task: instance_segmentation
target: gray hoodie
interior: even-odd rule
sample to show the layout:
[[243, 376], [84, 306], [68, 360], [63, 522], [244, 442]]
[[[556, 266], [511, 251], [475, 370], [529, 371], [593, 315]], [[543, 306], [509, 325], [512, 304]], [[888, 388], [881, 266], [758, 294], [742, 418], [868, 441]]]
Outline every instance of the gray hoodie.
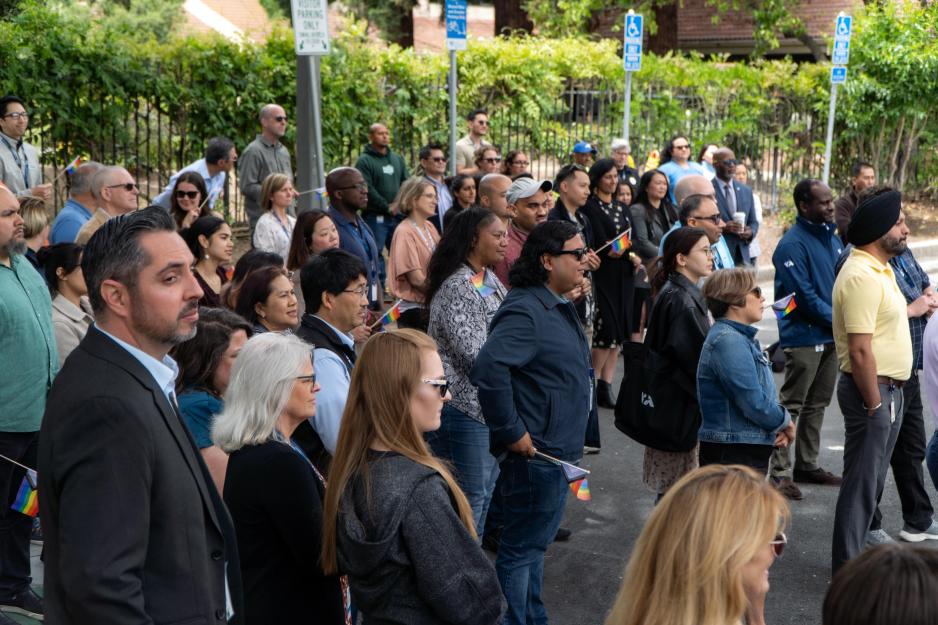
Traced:
[[505, 603], [493, 566], [461, 522], [445, 482], [438, 473], [399, 454], [372, 452], [369, 464], [370, 497], [360, 476], [350, 483], [341, 501], [337, 537], [339, 568], [349, 575], [353, 603], [362, 611], [366, 625], [495, 625], [501, 621]]

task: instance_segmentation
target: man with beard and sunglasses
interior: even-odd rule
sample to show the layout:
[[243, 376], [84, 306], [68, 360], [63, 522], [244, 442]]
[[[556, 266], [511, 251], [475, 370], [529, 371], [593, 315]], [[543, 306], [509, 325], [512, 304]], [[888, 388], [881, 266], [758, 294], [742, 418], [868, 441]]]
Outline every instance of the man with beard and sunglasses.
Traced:
[[135, 180], [125, 168], [117, 166], [103, 167], [93, 176], [91, 189], [93, 196], [97, 203], [98, 209], [86, 223], [79, 230], [75, 240], [79, 245], [85, 245], [96, 231], [107, 221], [113, 217], [129, 213], [137, 209], [139, 190]]
[[848, 236], [854, 247], [835, 280], [832, 301], [832, 327], [841, 374], [837, 389], [838, 402], [844, 417], [845, 435], [843, 479], [835, 511], [832, 551], [832, 572], [836, 572], [863, 549], [884, 484], [890, 458], [902, 423], [904, 407], [903, 387], [912, 375], [913, 351], [906, 302], [889, 261], [905, 252], [909, 230], [901, 209], [901, 193], [891, 190], [864, 200], [858, 207], [851, 221]]
[[[0, 454], [19, 464], [0, 461], [0, 490], [6, 498], [0, 505], [0, 609], [29, 615], [41, 619], [43, 614], [42, 600], [30, 589], [30, 537], [34, 518], [10, 508], [24, 478], [25, 468], [36, 469], [38, 435], [48, 392], [58, 367], [58, 358], [52, 322], [51, 301], [44, 280], [25, 257], [24, 222], [20, 214], [20, 206], [12, 191], [0, 183], [0, 329], [0, 361], [5, 364], [6, 373], [0, 386]], [[15, 622], [0, 612], [0, 625], [9, 625]]]
[[83, 623], [238, 622], [242, 608], [239, 563], [232, 522], [192, 438], [179, 416], [174, 387], [178, 366], [167, 354], [174, 345], [195, 336], [201, 290], [193, 273], [193, 258], [170, 216], [160, 207], [149, 208], [109, 220], [92, 237], [83, 251], [82, 268], [96, 320], [76, 350], [72, 352], [53, 385], [42, 422], [38, 455], [40, 506], [45, 542], [45, 601], [47, 621], [65, 625]]

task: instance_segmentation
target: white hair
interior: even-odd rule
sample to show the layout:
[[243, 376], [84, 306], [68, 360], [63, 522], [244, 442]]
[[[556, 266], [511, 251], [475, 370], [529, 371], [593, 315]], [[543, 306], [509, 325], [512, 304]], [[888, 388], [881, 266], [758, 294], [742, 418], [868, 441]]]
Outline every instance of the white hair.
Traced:
[[305, 365], [311, 362], [313, 348], [297, 337], [273, 332], [267, 332], [253, 337], [246, 342], [233, 365], [228, 386], [224, 396], [224, 410], [215, 417], [212, 433], [213, 442], [228, 454], [246, 445], [256, 445], [272, 439], [283, 441], [283, 437], [276, 427], [278, 419], [289, 401], [297, 377], [303, 374]]
[[629, 149], [629, 143], [623, 138], [616, 138], [611, 141], [610, 150], [613, 152], [617, 151], [621, 149]]

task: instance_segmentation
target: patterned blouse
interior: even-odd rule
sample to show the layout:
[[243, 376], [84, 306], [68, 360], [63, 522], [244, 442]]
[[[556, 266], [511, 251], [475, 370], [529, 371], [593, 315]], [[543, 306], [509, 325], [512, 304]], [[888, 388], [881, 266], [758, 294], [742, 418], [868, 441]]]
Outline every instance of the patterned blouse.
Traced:
[[508, 292], [492, 270], [485, 269], [484, 285], [495, 290], [486, 296], [470, 282], [475, 272], [468, 265], [463, 265], [445, 280], [431, 302], [428, 334], [437, 341], [441, 358], [452, 396], [452, 406], [478, 421], [484, 422], [477, 389], [469, 380], [469, 375], [476, 358], [487, 338], [488, 327], [495, 313]]

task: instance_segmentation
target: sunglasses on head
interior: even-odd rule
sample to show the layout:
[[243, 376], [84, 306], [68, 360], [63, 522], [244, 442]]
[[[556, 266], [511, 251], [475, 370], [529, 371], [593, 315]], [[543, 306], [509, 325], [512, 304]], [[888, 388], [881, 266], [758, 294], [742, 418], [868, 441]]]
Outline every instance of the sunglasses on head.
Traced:
[[558, 256], [561, 255], [570, 255], [574, 256], [577, 261], [581, 261], [588, 251], [586, 247], [573, 250], [562, 250], [554, 255]]
[[176, 190], [176, 197], [181, 199], [182, 198], [187, 198], [193, 200], [197, 198], [201, 193], [198, 191], [194, 191]]
[[441, 398], [445, 398], [449, 388], [449, 382], [444, 379], [423, 379], [422, 382], [430, 385], [436, 387], [439, 393]]

